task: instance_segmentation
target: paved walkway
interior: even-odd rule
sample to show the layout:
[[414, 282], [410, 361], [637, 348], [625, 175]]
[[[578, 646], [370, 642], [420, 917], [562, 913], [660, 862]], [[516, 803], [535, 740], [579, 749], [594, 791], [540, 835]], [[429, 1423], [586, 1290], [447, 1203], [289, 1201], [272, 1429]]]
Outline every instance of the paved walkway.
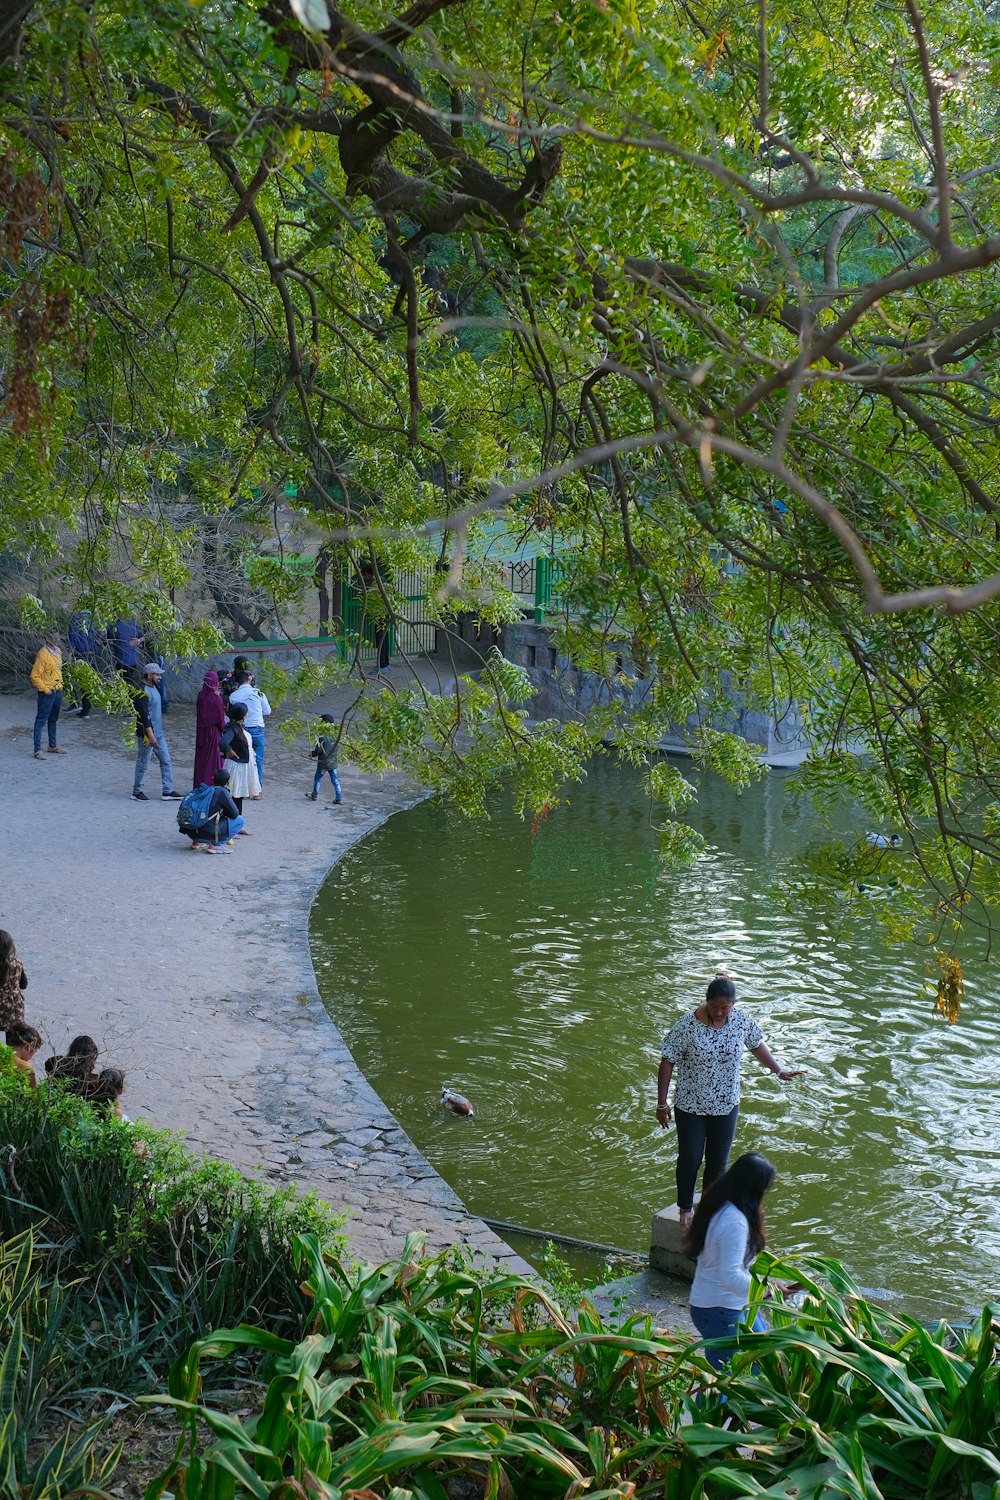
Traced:
[[[352, 1212], [347, 1232], [358, 1258], [381, 1261], [400, 1247], [409, 1229], [425, 1229], [430, 1252], [458, 1242], [527, 1269], [486, 1225], [473, 1217], [415, 1147], [362, 1075], [319, 1000], [308, 947], [308, 913], [323, 876], [356, 840], [416, 799], [400, 778], [371, 779], [347, 767], [341, 772], [345, 803], [333, 811], [305, 800], [313, 769], [306, 750], [287, 751], [274, 731], [268, 735], [264, 800], [244, 806], [253, 837], [238, 840], [231, 854], [214, 858], [192, 850], [176, 829], [176, 804], [161, 802], [157, 764], [146, 777], [147, 805], [130, 800], [135, 739], [116, 720], [63, 718], [58, 739], [68, 753], [38, 762], [30, 754], [34, 694], [0, 696], [1, 926], [11, 931], [30, 977], [25, 1016], [59, 1052], [80, 1031], [92, 1033], [103, 1050], [99, 1066], [117, 1064], [127, 1072], [127, 1113], [188, 1134], [191, 1146], [277, 1181], [294, 1181]], [[176, 703], [165, 720], [180, 791], [189, 790], [194, 740], [194, 708]], [[335, 712], [336, 694], [316, 707]]]

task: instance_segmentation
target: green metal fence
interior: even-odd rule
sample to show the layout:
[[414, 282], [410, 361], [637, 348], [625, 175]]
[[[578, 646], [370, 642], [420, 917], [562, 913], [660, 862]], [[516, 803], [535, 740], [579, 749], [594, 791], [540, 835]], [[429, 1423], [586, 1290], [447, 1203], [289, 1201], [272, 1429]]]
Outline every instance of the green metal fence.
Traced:
[[[345, 580], [342, 585], [342, 614], [339, 629], [325, 636], [249, 640], [231, 643], [228, 648], [238, 653], [242, 648], [323, 645], [335, 646], [342, 660], [358, 659], [365, 663], [377, 662], [382, 631], [381, 625], [365, 613], [365, 592]], [[560, 557], [541, 555], [504, 564], [503, 584], [523, 600], [526, 613], [530, 612], [536, 624], [543, 624], [553, 607], [553, 597], [566, 565]], [[407, 642], [402, 644], [402, 650], [428, 651], [433, 649], [435, 630], [433, 624], [421, 619], [419, 609], [406, 610], [398, 625], [390, 621], [387, 632], [390, 657], [398, 652], [400, 628], [407, 632]], [[407, 590], [403, 594], [404, 605], [418, 606], [424, 603], [441, 581], [438, 574], [430, 569], [406, 574], [396, 580], [396, 588]]]

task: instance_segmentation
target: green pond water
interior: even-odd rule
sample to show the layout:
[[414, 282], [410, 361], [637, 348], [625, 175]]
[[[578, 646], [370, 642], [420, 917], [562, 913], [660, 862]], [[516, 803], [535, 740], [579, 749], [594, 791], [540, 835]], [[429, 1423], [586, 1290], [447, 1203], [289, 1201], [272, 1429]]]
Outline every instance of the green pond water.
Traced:
[[[652, 1211], [673, 1202], [674, 1138], [652, 1118], [660, 1038], [678, 1016], [699, 1001], [718, 963], [726, 963], [778, 1059], [810, 1070], [807, 1078], [782, 1086], [747, 1055], [736, 1150], [762, 1149], [780, 1173], [769, 1200], [769, 1241], [775, 1249], [836, 1255], [864, 1286], [922, 1316], [973, 1309], [1000, 1291], [1000, 1126], [1000, 983], [982, 945], [964, 944], [967, 998], [957, 1025], [949, 1026], [931, 1009], [926, 951], [888, 946], [868, 909], [790, 912], [769, 889], [804, 847], [830, 835], [794, 790], [794, 773], [774, 771], [740, 798], [715, 777], [684, 768], [700, 787], [690, 818], [710, 843], [695, 865], [676, 872], [659, 868], [647, 802], [636, 778], [598, 762], [586, 780], [536, 831], [504, 809], [478, 825], [428, 802], [398, 815], [355, 847], [329, 875], [313, 912], [313, 953], [323, 999], [366, 1076], [422, 1151], [475, 1214], [645, 1253]], [[442, 1084], [468, 1095], [476, 1110], [472, 1121], [445, 1114], [437, 1104]], [[886, 877], [904, 855], [885, 854]]]

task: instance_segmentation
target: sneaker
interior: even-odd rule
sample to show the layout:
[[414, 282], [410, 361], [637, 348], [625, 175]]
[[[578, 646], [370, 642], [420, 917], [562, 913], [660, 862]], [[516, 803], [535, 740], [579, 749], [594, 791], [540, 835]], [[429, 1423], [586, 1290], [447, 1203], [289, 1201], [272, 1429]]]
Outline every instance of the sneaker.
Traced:
[[81, 707], [72, 707], [63, 711], [63, 717], [81, 715]]
[[190, 845], [191, 850], [200, 850], [203, 846], [201, 842], [197, 841], [192, 841]]
[[43, 760], [47, 758], [44, 752], [39, 750], [33, 752], [33, 757], [36, 759]]
[[145, 793], [140, 789], [134, 789], [131, 795], [133, 800], [142, 801], [147, 801], [149, 800]]
[[48, 754], [64, 754], [66, 752], [56, 745], [50, 745], [48, 748]]
[[161, 796], [161, 800], [175, 800], [179, 801], [182, 800], [182, 795], [173, 790], [169, 791], [164, 791]]
[[223, 852], [219, 847], [213, 844], [203, 846], [206, 853], [214, 855]]
[[91, 719], [91, 715], [88, 711], [88, 713], [81, 713], [80, 716], [81, 721], [85, 721]]
[[340, 797], [334, 799], [334, 805], [341, 806], [344, 800]]
[[307, 800], [316, 801], [318, 794], [314, 793], [312, 794], [306, 793], [304, 795]]

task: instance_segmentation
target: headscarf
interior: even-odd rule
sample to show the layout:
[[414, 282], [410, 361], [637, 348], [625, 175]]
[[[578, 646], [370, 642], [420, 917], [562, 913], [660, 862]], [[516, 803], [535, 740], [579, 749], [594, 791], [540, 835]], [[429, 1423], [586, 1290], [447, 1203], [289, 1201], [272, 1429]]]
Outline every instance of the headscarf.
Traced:
[[225, 708], [219, 688], [219, 677], [217, 671], [209, 670], [204, 675], [204, 684], [198, 695], [196, 709], [198, 729], [214, 730], [216, 734], [220, 733], [225, 723]]

